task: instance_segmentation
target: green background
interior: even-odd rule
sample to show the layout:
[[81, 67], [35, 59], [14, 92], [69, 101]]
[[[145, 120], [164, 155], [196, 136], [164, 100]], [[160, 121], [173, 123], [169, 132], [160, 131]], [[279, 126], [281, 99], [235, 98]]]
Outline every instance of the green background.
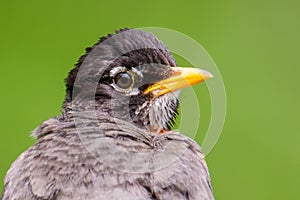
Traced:
[[[0, 179], [2, 180], [10, 165], [18, 155], [35, 142], [28, 133], [44, 120], [59, 114], [64, 95], [64, 87], [63, 80], [85, 48], [95, 42], [99, 36], [104, 35], [122, 27], [145, 27], [150, 26], [174, 29], [190, 36], [204, 46], [216, 63], [223, 77], [227, 93], [227, 117], [223, 132], [216, 146], [207, 157], [216, 198], [225, 200], [240, 199], [299, 199], [300, 171], [300, 139], [299, 104], [300, 100], [299, 87], [300, 62], [299, 58], [300, 32], [300, 2], [295, 0], [272, 0], [186, 1], [106, 1], [92, 0], [83, 2], [67, 0], [40, 1], [34, 0], [20, 1], [12, 0], [1, 2], [0, 10], [1, 29], [0, 46], [0, 58], [1, 62], [0, 85], [1, 89], [0, 108], [1, 112], [0, 119]], [[204, 117], [204, 127], [207, 121]]]

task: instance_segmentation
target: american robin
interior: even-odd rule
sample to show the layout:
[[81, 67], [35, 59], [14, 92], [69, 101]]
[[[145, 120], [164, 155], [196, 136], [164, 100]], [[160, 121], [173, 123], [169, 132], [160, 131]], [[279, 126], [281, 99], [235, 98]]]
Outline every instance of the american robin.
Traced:
[[114, 34], [103, 37], [92, 47], [86, 49], [86, 54], [81, 57], [75, 67], [66, 79], [66, 96], [63, 106], [61, 115], [47, 120], [31, 133], [37, 138], [37, 142], [17, 158], [7, 173], [2, 198], [4, 200], [23, 200], [120, 199], [171, 199], [178, 200], [189, 199], [210, 200], [214, 199], [208, 169], [200, 148], [195, 141], [170, 129], [178, 112], [178, 97], [180, 89], [203, 81], [213, 76], [209, 72], [194, 68], [185, 68], [177, 67], [174, 59], [166, 47], [153, 34], [133, 29], [121, 29]]

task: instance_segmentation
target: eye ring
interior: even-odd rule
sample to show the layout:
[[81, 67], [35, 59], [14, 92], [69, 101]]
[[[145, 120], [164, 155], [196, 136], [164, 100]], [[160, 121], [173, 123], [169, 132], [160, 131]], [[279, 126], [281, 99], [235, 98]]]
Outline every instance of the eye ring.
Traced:
[[127, 90], [127, 89], [131, 88], [134, 82], [132, 74], [131, 74], [126, 71], [124, 72], [120, 72], [113, 77], [114, 85], [121, 89], [122, 90]]
[[[111, 85], [116, 91], [124, 93], [126, 95], [135, 95], [139, 93], [140, 92], [138, 88], [135, 88], [136, 82], [137, 81], [141, 78], [143, 77], [143, 76], [140, 71], [139, 71], [133, 67], [129, 69], [127, 67], [121, 66], [116, 66], [118, 67], [114, 67], [109, 73], [110, 78], [111, 82]], [[131, 77], [132, 81], [131, 85], [129, 86], [129, 83], [125, 88], [125, 84], [122, 89], [122, 87], [118, 86], [116, 79], [117, 75], [121, 73], [126, 73]], [[127, 87], [128, 85], [129, 87]]]

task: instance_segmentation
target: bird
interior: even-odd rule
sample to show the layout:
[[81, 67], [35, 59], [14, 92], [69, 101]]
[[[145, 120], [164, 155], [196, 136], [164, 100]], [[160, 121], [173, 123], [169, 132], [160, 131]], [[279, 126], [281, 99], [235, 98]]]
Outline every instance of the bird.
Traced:
[[172, 129], [178, 113], [180, 91], [184, 88], [207, 80], [213, 76], [207, 71], [191, 67], [178, 67], [174, 58], [166, 46], [154, 34], [137, 29], [124, 28], [102, 37], [93, 46], [86, 48], [86, 52], [78, 61], [65, 79], [66, 91], [66, 96], [59, 116], [48, 119], [32, 131], [32, 135], [37, 138], [36, 142], [24, 152], [15, 160], [6, 174], [1, 200], [99, 200], [103, 199], [130, 200], [146, 199], [157, 200], [214, 200], [211, 180], [205, 158], [199, 145], [192, 139]]

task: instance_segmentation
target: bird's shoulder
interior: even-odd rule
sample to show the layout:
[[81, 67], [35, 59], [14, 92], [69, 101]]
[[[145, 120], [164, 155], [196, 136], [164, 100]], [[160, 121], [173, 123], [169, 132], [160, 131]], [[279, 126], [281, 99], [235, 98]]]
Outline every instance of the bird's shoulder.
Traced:
[[[38, 138], [37, 142], [19, 156], [13, 163], [7, 173], [5, 179], [5, 185], [2, 196], [2, 200], [15, 199], [50, 199], [97, 199], [101, 196], [104, 199], [134, 199], [141, 197], [148, 198], [148, 193], [143, 187], [138, 185], [135, 180], [142, 179], [143, 174], [132, 174], [121, 171], [115, 170], [106, 164], [103, 164], [87, 147], [84, 140], [80, 136], [74, 122], [67, 123], [58, 121], [60, 120], [53, 118], [44, 122], [44, 123], [32, 132]], [[115, 135], [119, 132], [113, 132], [108, 134], [107, 141], [115, 142], [116, 145], [121, 145], [123, 149], [127, 147], [129, 141], [133, 145], [140, 143], [131, 137]], [[105, 137], [103, 133], [103, 129], [94, 130], [94, 125], [84, 127], [86, 131], [91, 132], [98, 136]], [[104, 154], [108, 154], [109, 149], [101, 149], [105, 151]], [[109, 123], [104, 126], [109, 128]], [[117, 157], [116, 161], [121, 158]]]

